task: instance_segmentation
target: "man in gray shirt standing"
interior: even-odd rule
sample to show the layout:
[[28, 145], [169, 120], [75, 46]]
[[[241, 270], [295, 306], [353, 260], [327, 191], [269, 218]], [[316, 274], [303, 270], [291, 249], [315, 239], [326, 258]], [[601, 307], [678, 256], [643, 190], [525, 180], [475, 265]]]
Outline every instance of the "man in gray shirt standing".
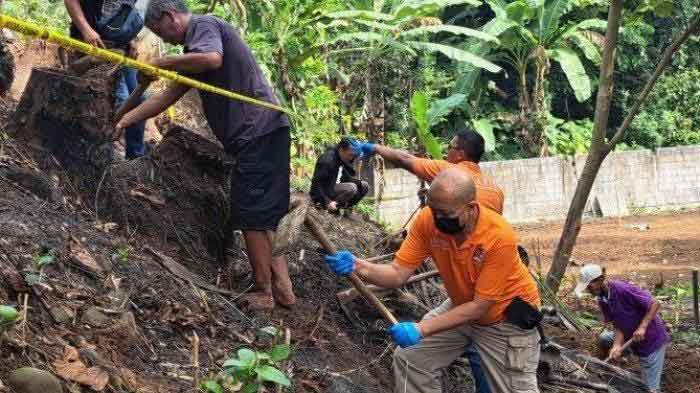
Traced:
[[[243, 299], [251, 309], [272, 309], [275, 303], [290, 307], [296, 302], [284, 256], [273, 258], [271, 236], [282, 217], [287, 213], [289, 205], [290, 141], [290, 122], [283, 113], [206, 92], [200, 91], [204, 110], [209, 124], [227, 152], [236, 157], [237, 164], [231, 179], [231, 213], [235, 228], [243, 231], [250, 261], [255, 278], [255, 289]], [[146, 11], [146, 26], [169, 44], [184, 45], [184, 55], [162, 57], [151, 62], [154, 66], [175, 71], [212, 85], [263, 101], [278, 104], [273, 92], [249, 48], [234, 28], [222, 20], [212, 16], [192, 15], [182, 0], [151, 0]], [[116, 127], [117, 134], [130, 125], [161, 113], [178, 100], [188, 91], [189, 87], [173, 83], [163, 92], [153, 96], [118, 120]]]

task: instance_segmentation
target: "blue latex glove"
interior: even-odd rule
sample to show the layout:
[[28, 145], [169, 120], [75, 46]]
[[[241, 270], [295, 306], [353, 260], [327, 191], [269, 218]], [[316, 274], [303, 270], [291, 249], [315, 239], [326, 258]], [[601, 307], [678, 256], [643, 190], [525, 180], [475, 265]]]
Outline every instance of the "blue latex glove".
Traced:
[[324, 259], [332, 271], [333, 271], [338, 275], [343, 277], [350, 275], [354, 271], [355, 267], [355, 256], [347, 250], [343, 250], [334, 254], [325, 256]]
[[366, 142], [360, 142], [354, 139], [350, 141], [350, 146], [357, 157], [359, 159], [372, 156], [375, 152], [376, 146], [374, 143]]
[[398, 345], [403, 348], [409, 347], [418, 344], [423, 339], [416, 323], [412, 322], [401, 322], [394, 325], [388, 329], [388, 333], [392, 336], [392, 340]]

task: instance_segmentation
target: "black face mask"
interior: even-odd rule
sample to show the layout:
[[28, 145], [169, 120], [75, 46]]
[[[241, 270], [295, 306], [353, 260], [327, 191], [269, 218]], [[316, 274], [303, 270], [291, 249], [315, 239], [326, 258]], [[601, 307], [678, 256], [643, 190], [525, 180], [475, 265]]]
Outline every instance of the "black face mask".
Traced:
[[464, 230], [465, 226], [460, 223], [459, 217], [440, 217], [434, 216], [434, 222], [438, 230], [446, 234], [450, 235], [454, 235], [459, 233]]

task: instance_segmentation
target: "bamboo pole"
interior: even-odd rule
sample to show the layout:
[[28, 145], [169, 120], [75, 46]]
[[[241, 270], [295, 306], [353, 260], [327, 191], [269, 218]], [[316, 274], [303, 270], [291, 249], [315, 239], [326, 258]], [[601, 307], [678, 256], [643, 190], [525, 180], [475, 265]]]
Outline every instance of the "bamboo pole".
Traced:
[[255, 99], [183, 76], [173, 71], [165, 70], [131, 58], [117, 52], [96, 47], [79, 40], [68, 37], [64, 35], [35, 24], [17, 19], [0, 13], [0, 28], [6, 28], [31, 37], [54, 43], [64, 48], [74, 50], [100, 59], [111, 63], [125, 66], [136, 69], [150, 76], [166, 79], [187, 86], [223, 96], [228, 98], [282, 112], [292, 116], [297, 116], [294, 112], [286, 108], [267, 102]]
[[699, 271], [696, 269], [692, 271], [692, 284], [693, 304], [693, 308], [695, 327], [697, 331], [700, 331], [700, 315], [699, 292]]

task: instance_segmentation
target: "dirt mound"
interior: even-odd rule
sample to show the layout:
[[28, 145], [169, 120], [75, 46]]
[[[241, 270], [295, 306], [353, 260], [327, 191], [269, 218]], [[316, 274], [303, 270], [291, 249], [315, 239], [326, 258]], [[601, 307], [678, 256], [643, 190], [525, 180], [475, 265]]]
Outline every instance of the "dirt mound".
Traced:
[[[130, 392], [165, 392], [192, 391], [195, 380], [219, 373], [222, 363], [242, 347], [267, 350], [271, 340], [260, 332], [262, 328], [290, 329], [293, 356], [286, 370], [294, 379], [294, 392], [386, 392], [392, 390], [391, 355], [393, 348], [385, 336], [386, 322], [361, 299], [341, 308], [335, 294], [348, 287], [324, 266], [318, 242], [306, 230], [287, 252], [293, 284], [300, 301], [294, 310], [277, 309], [269, 313], [250, 313], [237, 307], [236, 299], [249, 288], [252, 278], [244, 248], [236, 248], [227, 265], [221, 263], [227, 212], [226, 158], [220, 145], [200, 134], [181, 127], [172, 128], [150, 156], [125, 163], [109, 154], [111, 98], [89, 80], [78, 80], [52, 70], [42, 70], [33, 77], [13, 119], [12, 134], [16, 139], [0, 138], [0, 304], [12, 304], [22, 311], [22, 320], [5, 333], [0, 364], [0, 381], [16, 368], [30, 366], [53, 371], [74, 391], [76, 385]], [[375, 223], [348, 220], [322, 212], [314, 212], [335, 245], [365, 258], [389, 252], [378, 245], [385, 234]], [[433, 277], [384, 298], [399, 319], [418, 319], [445, 298], [438, 279]], [[463, 362], [445, 372], [444, 383], [446, 392], [470, 391], [470, 371]], [[193, 348], [198, 348], [198, 362], [194, 361]], [[0, 117], [7, 111], [0, 101]]]
[[[14, 182], [0, 178], [0, 263], [3, 272], [13, 271], [24, 282], [36, 280], [30, 292], [17, 292], [5, 278], [0, 290], [0, 304], [12, 304], [22, 311], [28, 294], [26, 319], [8, 332], [0, 364], [0, 381], [12, 370], [24, 366], [42, 367], [68, 379], [60, 366], [70, 348], [77, 350], [81, 361], [95, 365], [107, 375], [110, 385], [127, 384], [125, 391], [164, 392], [191, 391], [191, 338], [195, 332], [200, 338], [200, 374], [217, 373], [222, 362], [242, 346], [265, 349], [266, 342], [257, 335], [258, 329], [271, 326], [291, 328], [294, 359], [290, 366], [295, 376], [297, 391], [307, 391], [303, 386], [319, 386], [322, 392], [346, 379], [356, 385], [377, 387], [366, 391], [387, 391], [389, 387], [375, 381], [390, 382], [388, 366], [370, 367], [389, 357], [384, 335], [358, 331], [346, 325], [333, 295], [343, 287], [332, 273], [326, 271], [310, 237], [287, 255], [295, 266], [292, 277], [302, 303], [293, 311], [279, 310], [263, 315], [248, 314], [238, 308], [230, 297], [202, 290], [172, 275], [144, 248], [155, 239], [124, 231], [124, 226], [105, 233], [109, 226], [100, 225], [76, 203], [73, 195], [65, 194], [67, 204], [43, 200]], [[325, 217], [328, 229], [343, 227], [342, 240], [336, 235], [337, 243], [360, 254], [380, 229], [365, 224], [353, 226], [335, 217]], [[250, 282], [246, 276], [234, 283], [234, 290], [243, 290]], [[53, 261], [40, 268], [37, 261], [48, 255]], [[245, 267], [247, 262], [242, 259], [236, 262]]]

